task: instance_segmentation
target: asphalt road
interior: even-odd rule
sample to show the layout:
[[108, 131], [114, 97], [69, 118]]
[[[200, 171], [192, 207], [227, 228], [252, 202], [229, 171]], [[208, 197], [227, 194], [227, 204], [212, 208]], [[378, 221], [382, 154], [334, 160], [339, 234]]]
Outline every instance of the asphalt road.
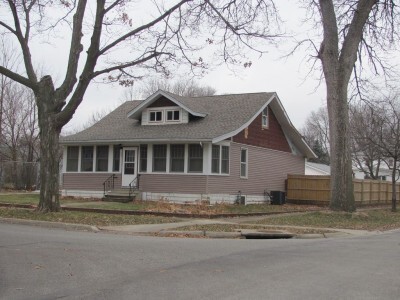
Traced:
[[307, 240], [250, 240], [194, 239], [140, 237], [115, 234], [77, 232], [17, 225], [0, 224], [0, 299], [7, 299], [364, 299], [400, 299], [400, 231], [370, 236], [346, 238]]

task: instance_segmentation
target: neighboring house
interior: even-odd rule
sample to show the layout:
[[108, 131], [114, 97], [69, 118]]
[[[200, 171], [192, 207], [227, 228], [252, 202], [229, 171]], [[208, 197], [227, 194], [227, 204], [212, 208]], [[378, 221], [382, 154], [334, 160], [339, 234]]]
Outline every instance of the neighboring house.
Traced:
[[306, 162], [305, 165], [305, 175], [330, 175], [330, 166], [328, 165], [318, 163]]
[[[391, 182], [392, 180], [392, 169], [390, 169], [385, 166], [381, 166], [379, 169], [378, 176], [378, 180], [388, 181]], [[353, 168], [353, 172], [355, 180], [356, 179], [371, 179], [363, 172], [356, 168]], [[396, 181], [399, 182], [400, 180], [400, 176], [398, 170], [397, 172]]]
[[140, 174], [139, 189], [143, 200], [155, 200], [162, 199], [181, 202], [201, 200], [207, 200], [212, 203], [225, 201], [234, 202], [240, 194], [248, 203], [266, 201], [265, 190], [284, 190], [287, 174], [304, 174], [305, 158], [316, 157], [290, 121], [276, 93], [260, 93], [225, 95], [202, 97], [183, 97], [162, 91], [158, 91], [143, 101], [130, 101], [123, 104], [90, 128], [76, 134], [62, 138], [61, 143], [64, 147], [62, 178], [62, 195], [103, 197], [103, 182], [115, 173], [115, 188], [128, 187], [130, 183], [135, 182]]

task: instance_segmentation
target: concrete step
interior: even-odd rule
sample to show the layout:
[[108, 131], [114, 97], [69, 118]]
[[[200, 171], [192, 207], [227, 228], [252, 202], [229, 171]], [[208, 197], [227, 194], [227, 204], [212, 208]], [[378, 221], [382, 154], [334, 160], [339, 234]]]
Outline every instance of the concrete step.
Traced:
[[107, 194], [103, 197], [103, 201], [118, 202], [122, 202], [124, 203], [132, 201], [136, 199], [138, 199], [138, 197], [140, 193], [139, 191], [132, 191], [131, 196], [129, 196], [129, 189], [117, 189], [119, 190], [115, 190], [105, 193]]

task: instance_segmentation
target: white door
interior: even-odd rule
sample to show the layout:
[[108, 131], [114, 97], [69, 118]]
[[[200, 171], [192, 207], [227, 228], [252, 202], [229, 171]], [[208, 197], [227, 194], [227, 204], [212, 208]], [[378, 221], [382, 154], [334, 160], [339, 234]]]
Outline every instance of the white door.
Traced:
[[137, 147], [124, 147], [123, 150], [123, 154], [122, 175], [122, 186], [127, 187], [128, 187], [131, 182], [137, 177]]

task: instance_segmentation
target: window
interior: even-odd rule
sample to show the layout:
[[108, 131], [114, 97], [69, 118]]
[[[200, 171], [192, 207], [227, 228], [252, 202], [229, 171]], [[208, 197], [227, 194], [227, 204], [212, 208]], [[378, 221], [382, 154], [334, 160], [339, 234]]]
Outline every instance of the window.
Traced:
[[167, 151], [167, 145], [163, 144], [159, 145], [153, 145], [153, 171], [156, 172], [166, 172]]
[[189, 147], [189, 157], [188, 172], [193, 172], [202, 173], [203, 171], [203, 149], [201, 145], [197, 144], [190, 144]]
[[121, 145], [114, 145], [113, 150], [113, 172], [119, 172], [120, 168], [120, 153]]
[[162, 122], [162, 111], [150, 111], [150, 122]]
[[268, 120], [268, 105], [262, 112], [262, 127], [264, 128], [268, 128], [269, 123]]
[[108, 170], [108, 156], [109, 146], [97, 146], [96, 149], [96, 171], [103, 172], [107, 172]]
[[170, 172], [184, 172], [184, 164], [185, 158], [184, 160], [185, 152], [185, 145], [183, 144], [171, 144], [170, 147]]
[[167, 112], [167, 121], [179, 121], [180, 119], [180, 111], [178, 110], [170, 110], [168, 111]]
[[221, 173], [225, 174], [229, 174], [229, 146], [221, 146], [222, 151], [221, 152]]
[[147, 172], [147, 145], [143, 144], [141, 145], [140, 146], [140, 172]]
[[212, 173], [217, 174], [229, 174], [229, 146], [212, 145], [212, 164], [211, 169]]
[[81, 167], [81, 171], [84, 172], [89, 172], [93, 171], [93, 146], [82, 146], [82, 150]]
[[77, 172], [78, 170], [79, 149], [79, 146], [68, 146], [67, 149], [67, 154], [66, 171], [69, 172]]
[[243, 149], [242, 147], [241, 151], [240, 164], [240, 177], [243, 178], [247, 178], [248, 174], [248, 165], [247, 160], [248, 162], [248, 156], [247, 149]]
[[217, 173], [217, 175], [220, 171], [220, 146], [218, 145], [212, 145], [212, 173]]

